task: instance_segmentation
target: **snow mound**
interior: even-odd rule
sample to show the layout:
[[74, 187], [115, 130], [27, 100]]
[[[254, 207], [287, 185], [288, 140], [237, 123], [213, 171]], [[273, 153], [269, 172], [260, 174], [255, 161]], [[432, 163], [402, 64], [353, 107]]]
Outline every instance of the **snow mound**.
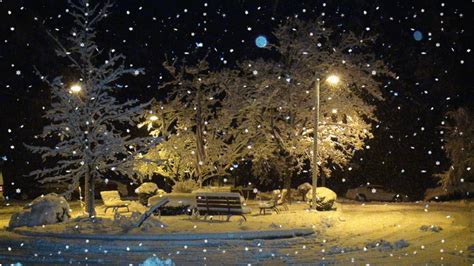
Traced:
[[170, 259], [162, 260], [156, 257], [149, 257], [143, 262], [144, 263], [139, 265], [144, 266], [173, 266], [176, 264]]
[[[332, 210], [335, 208], [334, 204], [337, 198], [337, 194], [333, 191], [328, 188], [324, 187], [317, 187], [316, 189], [316, 193], [317, 201], [316, 205], [317, 210], [323, 211]], [[312, 198], [312, 189], [311, 189], [307, 192], [306, 196], [306, 200], [311, 204]]]
[[34, 200], [26, 206], [25, 206], [24, 210], [14, 214], [12, 216], [9, 223], [9, 228], [13, 228], [23, 226], [35, 226], [53, 224], [64, 222], [69, 220], [70, 216], [70, 207], [68, 203], [64, 197], [60, 196], [55, 193], [51, 193], [44, 196], [39, 197]]
[[151, 182], [146, 182], [142, 184], [134, 191], [138, 194], [140, 193], [151, 194], [155, 194], [158, 190], [159, 189], [157, 185], [155, 183]]
[[153, 196], [158, 195], [166, 194], [167, 193], [163, 190], [158, 188], [158, 187], [155, 183], [151, 182], [145, 182], [136, 189], [135, 188], [135, 193], [137, 193], [139, 197], [139, 200], [142, 205], [146, 206], [149, 198]]

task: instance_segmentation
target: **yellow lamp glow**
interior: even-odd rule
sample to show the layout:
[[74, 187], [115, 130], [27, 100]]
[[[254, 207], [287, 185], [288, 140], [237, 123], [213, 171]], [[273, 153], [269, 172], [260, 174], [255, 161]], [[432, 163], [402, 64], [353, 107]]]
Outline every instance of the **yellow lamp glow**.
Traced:
[[340, 82], [340, 78], [338, 76], [334, 75], [331, 75], [327, 77], [326, 82], [327, 82], [332, 85], [336, 85]]
[[158, 117], [155, 115], [154, 115], [150, 117], [149, 118], [150, 121], [154, 121], [158, 120]]
[[82, 89], [82, 88], [79, 84], [75, 84], [70, 87], [70, 91], [74, 93], [79, 93]]

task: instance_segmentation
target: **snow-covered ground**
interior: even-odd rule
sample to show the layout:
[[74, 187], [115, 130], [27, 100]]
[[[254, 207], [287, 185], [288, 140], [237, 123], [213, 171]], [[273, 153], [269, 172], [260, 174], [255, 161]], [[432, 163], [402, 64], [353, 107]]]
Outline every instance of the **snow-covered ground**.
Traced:
[[[219, 217], [215, 217], [213, 221], [195, 221], [186, 216], [163, 216], [161, 221], [169, 226], [164, 229], [158, 228], [145, 232], [136, 230], [134, 234], [151, 234], [183, 232], [191, 233], [237, 231], [270, 230], [300, 228], [313, 228], [317, 233], [311, 236], [288, 239], [242, 241], [238, 240], [154, 241], [109, 241], [89, 239], [71, 239], [39, 238], [26, 237], [5, 231], [0, 231], [0, 263], [62, 263], [95, 262], [107, 264], [137, 264], [152, 256], [163, 258], [170, 258], [179, 265], [184, 264], [274, 264], [303, 263], [316, 264], [383, 264], [426, 264], [471, 265], [474, 261], [473, 216], [472, 203], [463, 201], [450, 203], [368, 203], [344, 202], [338, 204], [338, 211], [313, 213], [306, 211], [304, 204], [292, 204], [289, 211], [263, 216], [259, 215], [254, 203], [249, 204], [254, 209], [247, 222], [242, 222], [239, 217], [232, 218], [231, 222], [220, 221]], [[0, 208], [0, 226], [5, 226], [11, 214], [19, 209], [19, 203]], [[60, 231], [70, 224], [34, 229], [41, 232], [48, 231], [56, 232]], [[80, 214], [77, 202], [72, 202], [73, 216]], [[98, 206], [98, 213], [102, 216], [103, 210]], [[113, 218], [111, 214], [104, 218]], [[108, 233], [102, 227], [102, 233]], [[91, 233], [91, 227], [86, 232]]]

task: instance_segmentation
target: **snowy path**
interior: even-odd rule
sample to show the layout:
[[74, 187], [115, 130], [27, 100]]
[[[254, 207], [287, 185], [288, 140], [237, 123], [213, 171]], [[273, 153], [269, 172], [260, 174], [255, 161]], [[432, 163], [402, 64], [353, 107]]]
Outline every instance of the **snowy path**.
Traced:
[[[147, 258], [155, 255], [161, 258], [170, 258], [179, 265], [222, 265], [237, 264], [241, 265], [256, 264], [282, 265], [287, 264], [348, 264], [352, 262], [359, 264], [364, 263], [384, 263], [411, 264], [419, 259], [419, 262], [442, 263], [439, 258], [429, 255], [430, 259], [426, 261], [427, 257], [404, 249], [380, 251], [376, 249], [371, 249], [364, 251], [362, 247], [350, 247], [353, 251], [343, 247], [338, 247], [335, 242], [329, 240], [325, 242], [313, 236], [283, 240], [264, 240], [242, 241], [238, 240], [222, 241], [144, 241], [59, 240], [49, 239], [0, 240], [0, 262], [5, 263], [21, 262], [28, 265], [32, 263], [37, 264], [92, 264], [96, 263], [110, 265], [137, 265]], [[469, 261], [466, 257], [459, 254], [446, 253], [443, 259], [445, 263], [460, 265], [468, 265]], [[432, 253], [428, 246], [424, 253], [439, 254], [438, 252]]]
[[[324, 222], [318, 225], [316, 235], [289, 239], [242, 241], [238, 240], [154, 241], [110, 241], [86, 239], [74, 239], [31, 238], [0, 231], [0, 263], [10, 263], [21, 262], [26, 265], [37, 264], [51, 265], [58, 264], [91, 264], [98, 263], [108, 265], [137, 265], [147, 258], [155, 255], [161, 258], [170, 258], [179, 265], [246, 265], [250, 264], [279, 265], [293, 264], [302, 265], [346, 264], [365, 265], [411, 265], [415, 264], [446, 265], [470, 265], [474, 264], [473, 209], [469, 203], [453, 205], [447, 204], [404, 204], [381, 204], [373, 203], [364, 205], [353, 203], [344, 203], [343, 220], [336, 220], [331, 223]], [[425, 232], [420, 230], [421, 225], [436, 225], [444, 228], [439, 232]], [[369, 246], [375, 241], [381, 241], [379, 246]], [[396, 247], [398, 242], [408, 244]], [[268, 216], [269, 219], [285, 216]]]

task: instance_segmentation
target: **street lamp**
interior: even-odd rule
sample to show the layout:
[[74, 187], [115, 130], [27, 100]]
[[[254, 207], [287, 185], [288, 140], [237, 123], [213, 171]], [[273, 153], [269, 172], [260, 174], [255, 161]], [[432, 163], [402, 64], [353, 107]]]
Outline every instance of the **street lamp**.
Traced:
[[74, 84], [70, 87], [70, 91], [73, 93], [79, 93], [82, 89], [81, 85], [79, 84]]
[[[313, 143], [312, 178], [312, 209], [316, 209], [317, 200], [316, 197], [317, 182], [318, 176], [318, 167], [317, 163], [318, 149], [318, 143], [317, 139], [318, 135], [319, 113], [320, 97], [320, 79], [316, 77], [314, 94], [315, 108], [313, 112]], [[336, 75], [329, 75], [325, 81], [329, 84], [333, 86], [337, 85], [341, 79]]]
[[340, 80], [339, 76], [335, 75], [331, 75], [327, 77], [326, 82], [331, 85], [335, 86], [336, 85], [340, 82]]
[[155, 115], [153, 115], [150, 117], [149, 118], [150, 121], [154, 121], [158, 120], [158, 117]]

